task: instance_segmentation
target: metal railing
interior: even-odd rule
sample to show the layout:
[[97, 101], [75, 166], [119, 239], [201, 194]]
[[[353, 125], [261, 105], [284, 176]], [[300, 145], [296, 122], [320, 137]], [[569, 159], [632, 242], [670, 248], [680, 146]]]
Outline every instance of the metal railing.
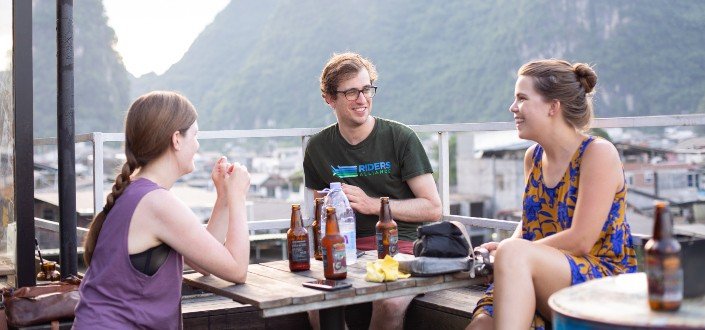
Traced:
[[[438, 188], [443, 207], [443, 218], [447, 220], [457, 220], [469, 226], [489, 228], [497, 230], [514, 230], [516, 223], [502, 220], [450, 215], [450, 164], [449, 133], [485, 132], [492, 131], [509, 131], [515, 129], [515, 122], [486, 122], [484, 123], [434, 124], [424, 125], [409, 125], [416, 133], [436, 133], [438, 145]], [[696, 126], [705, 125], [705, 114], [601, 118], [594, 120], [592, 127], [597, 128], [631, 128], [681, 126]], [[94, 214], [103, 207], [104, 177], [103, 147], [106, 142], [124, 142], [124, 135], [120, 133], [109, 133], [95, 132], [91, 133], [76, 135], [75, 142], [92, 142], [93, 168], [93, 182]], [[246, 138], [270, 138], [293, 137], [301, 138], [301, 147], [304, 151], [310, 137], [323, 128], [293, 128], [288, 129], [221, 130], [217, 131], [199, 131], [199, 140], [231, 139]], [[290, 219], [275, 219], [262, 221], [248, 221], [251, 230], [270, 229], [280, 229], [288, 227]], [[57, 138], [42, 138], [34, 140], [34, 146], [47, 146], [56, 144]], [[312, 197], [308, 192], [304, 194], [304, 205], [311, 205]]]

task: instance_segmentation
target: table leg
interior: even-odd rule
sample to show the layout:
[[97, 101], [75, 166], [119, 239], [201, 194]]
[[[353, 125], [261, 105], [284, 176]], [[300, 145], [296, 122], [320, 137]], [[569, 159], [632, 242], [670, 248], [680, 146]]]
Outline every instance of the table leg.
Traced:
[[319, 314], [321, 329], [331, 330], [341, 330], [345, 329], [345, 321], [344, 306], [339, 306], [341, 307], [336, 307], [324, 309], [319, 310]]

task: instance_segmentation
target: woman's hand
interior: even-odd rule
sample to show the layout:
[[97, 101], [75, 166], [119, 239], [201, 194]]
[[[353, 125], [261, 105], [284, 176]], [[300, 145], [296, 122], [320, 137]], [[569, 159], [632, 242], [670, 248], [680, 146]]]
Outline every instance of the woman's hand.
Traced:
[[497, 242], [491, 241], [493, 242], [488, 242], [484, 243], [478, 247], [477, 246], [474, 250], [476, 251], [481, 248], [483, 248], [489, 251], [491, 255], [494, 255], [499, 244], [499, 242]]
[[211, 174], [211, 178], [214, 184], [214, 186], [218, 195], [224, 194], [226, 192], [225, 185], [225, 179], [230, 165], [227, 161], [227, 159], [225, 156], [221, 156], [216, 162], [213, 167]]
[[[494, 256], [498, 247], [499, 242], [488, 242], [483, 244], [478, 247], [474, 248], [474, 252], [476, 252], [476, 258], [478, 253], [482, 258], [481, 262], [487, 264], [488, 262], [494, 264]], [[489, 284], [493, 282], [493, 273], [490, 273], [486, 279], [486, 284]], [[488, 258], [490, 260], [484, 260]]]
[[236, 163], [230, 165], [226, 173], [225, 180], [229, 199], [240, 197], [244, 198], [246, 195], [250, 185], [250, 175], [246, 167], [236, 162]]

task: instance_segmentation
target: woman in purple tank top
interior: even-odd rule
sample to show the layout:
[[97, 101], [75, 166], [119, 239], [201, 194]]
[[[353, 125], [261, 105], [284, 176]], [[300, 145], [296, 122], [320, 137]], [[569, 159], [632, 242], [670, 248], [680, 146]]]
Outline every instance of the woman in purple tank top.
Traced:
[[204, 228], [192, 211], [169, 190], [180, 177], [194, 170], [194, 156], [199, 149], [197, 114], [192, 104], [183, 96], [173, 92], [152, 92], [139, 97], [130, 108], [125, 119], [125, 151], [126, 161], [117, 177], [103, 209], [93, 221], [85, 241], [84, 258], [88, 268], [80, 289], [81, 300], [76, 308], [74, 329], [110, 329], [143, 328], [175, 329], [181, 327], [180, 306], [183, 261], [203, 274], [211, 273], [228, 281], [241, 283], [245, 281], [249, 259], [249, 243], [246, 219], [245, 198], [250, 182], [249, 174], [244, 166], [236, 163], [231, 164], [222, 156], [214, 165], [211, 176], [218, 195], [208, 224]]

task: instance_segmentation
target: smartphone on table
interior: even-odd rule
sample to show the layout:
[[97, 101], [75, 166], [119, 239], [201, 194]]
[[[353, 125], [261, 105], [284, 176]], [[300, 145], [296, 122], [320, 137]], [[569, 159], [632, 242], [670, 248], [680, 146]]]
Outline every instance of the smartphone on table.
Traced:
[[350, 288], [353, 284], [340, 280], [334, 280], [319, 279], [307, 282], [304, 282], [303, 285], [305, 287], [322, 290], [329, 291], [342, 290], [340, 289]]

